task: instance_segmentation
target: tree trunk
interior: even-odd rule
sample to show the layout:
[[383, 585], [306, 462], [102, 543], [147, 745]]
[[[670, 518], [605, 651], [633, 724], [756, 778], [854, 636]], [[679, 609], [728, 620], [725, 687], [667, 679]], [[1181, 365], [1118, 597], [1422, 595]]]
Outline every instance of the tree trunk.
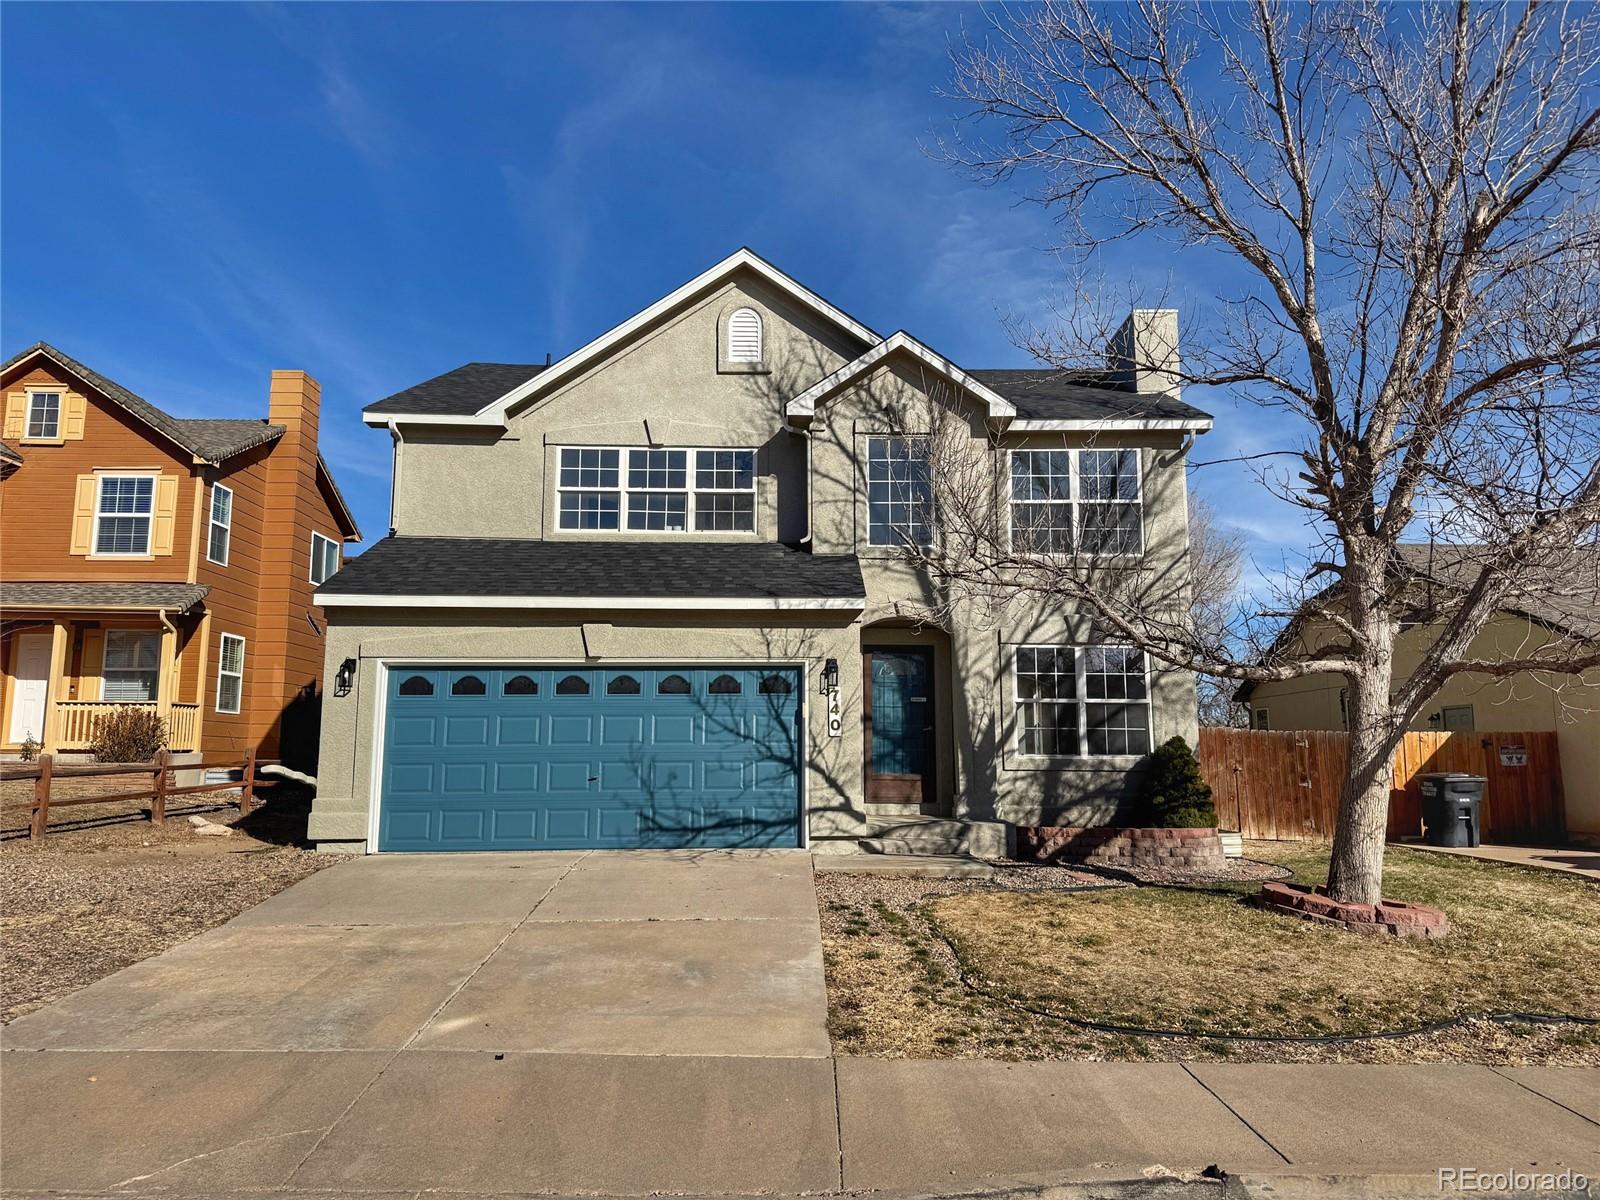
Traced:
[[1380, 637], [1365, 661], [1366, 670], [1348, 679], [1346, 703], [1349, 726], [1349, 759], [1329, 868], [1328, 893], [1335, 899], [1346, 902], [1376, 904], [1381, 896], [1388, 809], [1394, 776], [1393, 756], [1402, 733], [1391, 704], [1392, 640]]

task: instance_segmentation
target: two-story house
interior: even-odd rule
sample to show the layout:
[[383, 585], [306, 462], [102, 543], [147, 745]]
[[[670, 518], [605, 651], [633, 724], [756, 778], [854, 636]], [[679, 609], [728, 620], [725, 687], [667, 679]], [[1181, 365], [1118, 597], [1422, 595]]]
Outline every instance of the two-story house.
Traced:
[[[546, 364], [470, 363], [369, 406], [364, 420], [391, 433], [394, 455], [392, 531], [318, 590], [328, 615], [329, 678], [312, 838], [330, 849], [425, 850], [846, 843], [891, 823], [973, 848], [1004, 823], [1073, 823], [1113, 819], [1140, 758], [1167, 737], [1197, 732], [1193, 680], [1101, 638], [1081, 612], [1012, 610], [1002, 622], [925, 622], [914, 613], [929, 588], [901, 550], [926, 519], [927, 402], [934, 391], [968, 419], [976, 448], [1007, 458], [1013, 513], [1051, 531], [1040, 551], [1072, 552], [1079, 542], [1187, 577], [1185, 449], [1211, 422], [1145, 363], [1171, 363], [1175, 314], [1143, 311], [1118, 340], [1123, 369], [1088, 384], [1044, 370], [964, 370], [903, 332], [886, 338], [744, 249], [562, 359]], [[1160, 356], [1142, 342], [1155, 332], [1168, 343]]]
[[165, 719], [169, 749], [189, 760], [242, 757], [248, 749], [296, 763], [314, 762], [325, 625], [312, 591], [339, 568], [343, 544], [361, 535], [317, 447], [320, 394], [318, 383], [300, 371], [273, 372], [266, 419], [178, 419], [42, 341], [0, 366], [4, 420], [0, 496], [0, 753], [13, 754], [29, 741], [50, 752], [83, 751], [90, 745], [96, 719], [119, 704], [147, 705]]

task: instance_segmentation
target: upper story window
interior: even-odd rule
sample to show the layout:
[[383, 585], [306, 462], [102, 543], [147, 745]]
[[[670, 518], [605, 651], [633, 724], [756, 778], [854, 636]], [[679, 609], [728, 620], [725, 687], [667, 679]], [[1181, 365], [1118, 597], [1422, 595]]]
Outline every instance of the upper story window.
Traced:
[[94, 552], [99, 555], [145, 555], [150, 553], [151, 527], [155, 477], [147, 475], [131, 476], [101, 475], [98, 481], [95, 521]]
[[763, 327], [760, 315], [753, 308], [739, 308], [730, 315], [728, 324], [727, 357], [728, 361], [740, 363], [760, 363], [763, 359]]
[[310, 582], [319, 586], [340, 569], [340, 547], [338, 542], [314, 531], [311, 536]]
[[1145, 655], [1138, 649], [1110, 646], [1018, 646], [1014, 654], [1013, 673], [1019, 753], [1028, 756], [1089, 757], [1145, 755], [1151, 748], [1150, 708]]
[[30, 390], [28, 394], [28, 405], [25, 432], [25, 439], [55, 439], [60, 438], [62, 393], [58, 391]]
[[874, 546], [927, 545], [931, 540], [933, 498], [928, 462], [928, 443], [925, 437], [875, 437], [868, 439], [867, 472], [868, 506], [868, 542]]
[[1142, 554], [1142, 503], [1139, 454], [1135, 449], [1108, 450], [1012, 450], [1010, 456], [1011, 497], [1010, 506], [1012, 549], [1026, 553]]
[[231, 541], [231, 521], [233, 498], [233, 491], [222, 484], [213, 484], [211, 490], [211, 500], [207, 552], [207, 560], [222, 567], [228, 564]]
[[564, 447], [558, 452], [558, 529], [645, 532], [750, 532], [755, 530], [755, 450]]

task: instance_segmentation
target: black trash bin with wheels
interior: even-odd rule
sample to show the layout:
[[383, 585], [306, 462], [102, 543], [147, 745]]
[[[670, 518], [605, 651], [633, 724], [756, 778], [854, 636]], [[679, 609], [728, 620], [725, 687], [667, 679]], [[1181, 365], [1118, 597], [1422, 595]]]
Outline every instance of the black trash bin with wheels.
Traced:
[[1425, 840], [1428, 844], [1449, 847], [1476, 847], [1480, 844], [1479, 831], [1480, 809], [1486, 778], [1463, 773], [1443, 772], [1423, 774], [1420, 778]]

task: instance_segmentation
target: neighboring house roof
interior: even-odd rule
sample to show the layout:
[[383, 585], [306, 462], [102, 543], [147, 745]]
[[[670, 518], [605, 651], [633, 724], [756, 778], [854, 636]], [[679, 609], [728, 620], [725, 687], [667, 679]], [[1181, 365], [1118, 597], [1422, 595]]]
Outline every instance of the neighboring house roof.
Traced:
[[90, 385], [120, 407], [159, 432], [181, 448], [208, 463], [216, 464], [244, 451], [273, 440], [284, 434], [284, 427], [252, 419], [183, 419], [173, 417], [146, 400], [41, 340], [0, 365], [0, 373], [7, 372], [33, 356], [43, 356]]
[[1114, 385], [1107, 380], [1043, 367], [1015, 369], [973, 369], [968, 374], [1014, 404], [1018, 418], [1013, 428], [1045, 427], [1035, 423], [1063, 421], [1096, 422], [1126, 418], [1182, 422], [1188, 427], [1211, 428], [1212, 415], [1165, 393], [1140, 393]]
[[551, 364], [517, 364], [472, 362], [444, 373], [371, 404], [364, 410], [365, 414], [403, 413], [440, 415], [445, 414], [470, 415], [532, 378]]
[[183, 614], [199, 604], [212, 589], [209, 585], [176, 583], [110, 582], [6, 582], [3, 592], [3, 606], [7, 609], [34, 608], [51, 608], [166, 611]]
[[403, 416], [419, 423], [475, 424], [503, 426], [508, 409], [531, 397], [537, 390], [556, 385], [695, 295], [741, 270], [750, 270], [770, 284], [866, 344], [874, 345], [881, 341], [881, 336], [745, 247], [740, 249], [647, 307], [503, 394], [486, 399], [477, 409], [468, 410], [465, 401], [449, 409], [426, 412], [400, 412], [369, 407], [363, 414], [369, 424], [384, 425]]
[[389, 536], [351, 560], [316, 592], [321, 605], [506, 607], [821, 608], [859, 608], [865, 605], [865, 587], [857, 558], [851, 555], [814, 555], [776, 543], [633, 542]]
[[[1517, 580], [1517, 595], [1500, 609], [1583, 641], [1600, 640], [1600, 549], [1576, 549], [1576, 562], [1564, 561], [1556, 578], [1544, 580], [1536, 574], [1525, 574]], [[1414, 576], [1452, 590], [1463, 590], [1473, 585], [1482, 566], [1483, 546], [1440, 543], [1400, 543], [1395, 547], [1398, 558]], [[1300, 633], [1303, 623], [1297, 618], [1284, 627], [1266, 653], [1270, 657]], [[1244, 704], [1250, 701], [1256, 685], [1246, 681], [1235, 690], [1234, 699]], [[1331, 588], [1321, 594], [1329, 596]]]
[[[0, 375], [35, 356], [42, 356], [87, 383], [129, 413], [201, 461], [215, 465], [253, 448], [272, 442], [283, 435], [286, 427], [251, 418], [174, 418], [146, 400], [41, 340], [0, 365]], [[318, 468], [326, 479], [338, 511], [347, 528], [346, 540], [359, 540], [361, 536], [358, 525], [323, 455], [318, 451]], [[24, 459], [8, 445], [0, 442], [0, 461], [21, 465]]]

